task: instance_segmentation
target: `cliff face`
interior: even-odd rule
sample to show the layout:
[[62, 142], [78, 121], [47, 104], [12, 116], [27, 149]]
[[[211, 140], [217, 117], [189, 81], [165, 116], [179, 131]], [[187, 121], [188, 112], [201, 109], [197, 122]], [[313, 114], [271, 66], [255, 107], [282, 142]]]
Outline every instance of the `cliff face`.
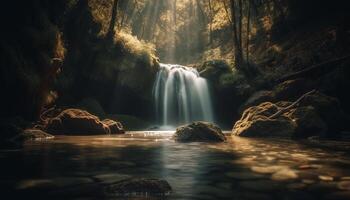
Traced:
[[56, 1], [53, 3], [48, 0], [24, 1], [15, 1], [3, 2], [1, 14], [1, 23], [3, 27], [0, 36], [1, 75], [0, 80], [2, 87], [2, 93], [1, 104], [3, 107], [1, 114], [1, 118], [5, 117], [7, 118], [19, 115], [29, 120], [37, 119], [41, 106], [49, 102], [52, 97], [50, 94], [50, 84], [56, 75], [64, 58], [65, 50], [62, 40], [62, 35], [60, 31], [59, 24], [61, 17], [68, 4], [64, 1]]
[[141, 116], [149, 116], [151, 105], [151, 91], [153, 84], [153, 80], [158, 68], [158, 61], [152, 46], [126, 33], [120, 33], [111, 41], [101, 35], [101, 24], [95, 20], [87, 1], [65, 0], [50, 1], [46, 0], [23, 1], [15, 0], [2, 3], [4, 9], [0, 14], [1, 22], [3, 29], [0, 34], [0, 58], [1, 66], [0, 83], [2, 87], [2, 93], [1, 104], [3, 108], [1, 114], [1, 129], [10, 132], [16, 132], [7, 126], [22, 128], [30, 124], [22, 123], [18, 121], [30, 122], [38, 120], [40, 114], [44, 108], [57, 104], [63, 107], [74, 107], [86, 99], [92, 99], [96, 106], [86, 106], [92, 109], [99, 107], [102, 115], [106, 114], [103, 110], [113, 113]]

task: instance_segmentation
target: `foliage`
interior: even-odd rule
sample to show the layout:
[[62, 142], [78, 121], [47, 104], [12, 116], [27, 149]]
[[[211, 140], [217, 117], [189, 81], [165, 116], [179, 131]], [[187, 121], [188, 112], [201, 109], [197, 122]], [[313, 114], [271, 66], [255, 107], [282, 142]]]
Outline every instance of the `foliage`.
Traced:
[[155, 48], [153, 44], [145, 42], [144, 40], [138, 40], [137, 37], [123, 31], [120, 31], [116, 36], [115, 42], [128, 52], [128, 54], [131, 54], [140, 59], [144, 61], [142, 62], [145, 63], [149, 65], [149, 66], [153, 66], [153, 60], [156, 58], [155, 53]]

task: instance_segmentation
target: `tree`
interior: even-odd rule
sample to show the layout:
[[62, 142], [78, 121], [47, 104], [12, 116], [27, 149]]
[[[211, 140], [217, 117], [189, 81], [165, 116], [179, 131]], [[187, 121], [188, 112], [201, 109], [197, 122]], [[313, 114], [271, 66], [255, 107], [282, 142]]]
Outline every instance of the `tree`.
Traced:
[[209, 12], [210, 19], [209, 26], [209, 44], [212, 45], [213, 37], [212, 32], [214, 31], [212, 31], [213, 15], [213, 11], [212, 4], [211, 0], [208, 0]]
[[246, 60], [249, 64], [249, 53], [250, 37], [250, 26], [251, 20], [250, 22], [251, 18], [251, 4], [250, 0], [247, 1], [248, 6], [247, 11], [247, 29], [246, 44]]
[[[231, 4], [231, 15], [233, 31], [234, 39], [234, 44], [235, 50], [234, 48], [235, 60], [235, 65], [237, 69], [241, 69], [243, 62], [243, 56], [241, 43], [239, 42], [240, 40], [238, 30], [239, 32], [239, 26], [237, 22], [236, 10], [236, 5], [235, 0], [230, 0]], [[241, 20], [240, 18], [239, 20]]]
[[113, 39], [115, 35], [115, 27], [117, 19], [118, 4], [119, 0], [114, 0], [112, 9], [112, 13], [110, 22], [109, 27], [107, 34], [107, 38], [109, 39]]

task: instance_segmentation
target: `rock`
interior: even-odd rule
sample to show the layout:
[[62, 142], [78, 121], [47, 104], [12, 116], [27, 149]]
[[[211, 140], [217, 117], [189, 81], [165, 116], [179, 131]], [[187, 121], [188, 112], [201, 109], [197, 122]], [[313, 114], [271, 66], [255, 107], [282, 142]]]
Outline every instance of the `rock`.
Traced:
[[120, 134], [125, 133], [123, 126], [121, 123], [110, 119], [106, 119], [102, 121], [103, 124], [107, 126], [109, 130], [109, 134]]
[[[234, 135], [250, 137], [273, 136], [284, 136], [296, 138], [306, 138], [314, 136], [324, 137], [328, 133], [335, 135], [332, 131], [339, 130], [346, 121], [345, 115], [340, 108], [336, 99], [318, 92], [314, 92], [305, 96], [299, 103], [292, 107], [291, 108], [292, 102], [280, 101], [276, 103], [266, 102], [259, 105], [251, 107], [245, 110], [240, 120], [237, 121], [234, 126], [232, 131]], [[275, 113], [279, 113], [280, 115], [274, 116]]]
[[255, 92], [239, 109], [239, 113], [245, 112], [244, 111], [244, 110], [252, 106], [255, 106], [260, 104], [264, 102], [274, 102], [275, 98], [274, 96], [274, 92], [273, 91], [263, 90], [261, 91]]
[[25, 129], [18, 137], [17, 139], [25, 141], [28, 140], [40, 140], [53, 139], [54, 137], [54, 136], [47, 133], [41, 130], [37, 129]]
[[212, 61], [208, 61], [204, 62], [202, 66], [198, 67], [198, 69], [197, 69], [202, 77], [212, 81], [214, 81], [223, 74], [231, 72], [230, 66], [223, 60], [210, 60]]
[[107, 186], [105, 190], [107, 196], [141, 196], [165, 196], [169, 195], [172, 190], [172, 189], [168, 182], [164, 180], [156, 179], [134, 178], [130, 179], [127, 179], [123, 180], [111, 185]]
[[[348, 121], [348, 119], [346, 115], [341, 108], [338, 99], [333, 97], [328, 96], [320, 92], [315, 92], [315, 93], [308, 95], [300, 102], [300, 106], [313, 106], [316, 110], [316, 111], [327, 125], [328, 126], [328, 130], [327, 132], [334, 135], [334, 134], [346, 129]], [[327, 136], [331, 136], [333, 135], [329, 135]]]
[[117, 120], [117, 121], [121, 122], [125, 130], [131, 131], [138, 130], [144, 130], [148, 129], [151, 125], [151, 123], [149, 122], [134, 116], [126, 115], [108, 115], [107, 117], [113, 120]]
[[211, 123], [205, 122], [193, 122], [193, 123], [183, 126], [177, 128], [174, 137], [176, 141], [183, 142], [222, 142], [226, 140], [226, 139], [220, 128], [215, 125]]
[[288, 80], [281, 83], [275, 87], [273, 91], [276, 99], [277, 100], [279, 101], [284, 100], [294, 101], [295, 100], [307, 92], [312, 90], [313, 89], [311, 85], [311, 83], [304, 79], [296, 79], [294, 80]]
[[105, 112], [103, 108], [99, 102], [96, 99], [92, 98], [85, 98], [77, 104], [77, 108], [85, 110], [94, 115], [101, 117], [105, 116]]
[[288, 117], [282, 116], [277, 119], [269, 119], [268, 117], [282, 109], [275, 104], [269, 102], [265, 102], [257, 106], [251, 107], [246, 110], [243, 114], [240, 120], [236, 122], [233, 128], [232, 132], [234, 135], [248, 137], [274, 136], [291, 137], [295, 131], [295, 125]]
[[51, 118], [46, 126], [45, 130], [50, 133], [55, 134], [82, 135], [80, 134], [86, 135], [85, 134], [89, 135], [96, 134], [108, 134], [123, 133], [124, 131], [118, 122], [111, 120], [101, 121], [98, 117], [93, 115], [86, 111], [77, 109], [68, 109], [62, 111], [57, 117]]
[[308, 137], [317, 135], [318, 136], [322, 136], [326, 133], [327, 129], [327, 125], [325, 123], [320, 117], [316, 111], [313, 106], [309, 106], [305, 107], [299, 107], [295, 109], [292, 109], [287, 115], [295, 122], [296, 126], [295, 132], [292, 137], [299, 138], [306, 138]]
[[297, 179], [298, 177], [297, 173], [294, 171], [290, 169], [285, 169], [278, 171], [271, 176], [271, 179], [274, 180], [279, 181], [283, 181]]

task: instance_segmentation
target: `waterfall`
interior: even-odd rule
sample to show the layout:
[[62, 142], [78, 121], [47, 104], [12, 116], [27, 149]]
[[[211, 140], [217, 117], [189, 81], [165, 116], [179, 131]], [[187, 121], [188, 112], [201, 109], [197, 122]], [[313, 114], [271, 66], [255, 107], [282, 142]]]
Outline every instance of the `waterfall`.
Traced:
[[193, 68], [179, 65], [165, 64], [161, 64], [153, 88], [153, 94], [155, 105], [155, 111], [157, 122], [161, 125], [166, 126], [177, 125], [201, 120], [206, 121], [213, 122], [213, 111], [209, 88], [206, 79], [200, 77], [198, 71]]

